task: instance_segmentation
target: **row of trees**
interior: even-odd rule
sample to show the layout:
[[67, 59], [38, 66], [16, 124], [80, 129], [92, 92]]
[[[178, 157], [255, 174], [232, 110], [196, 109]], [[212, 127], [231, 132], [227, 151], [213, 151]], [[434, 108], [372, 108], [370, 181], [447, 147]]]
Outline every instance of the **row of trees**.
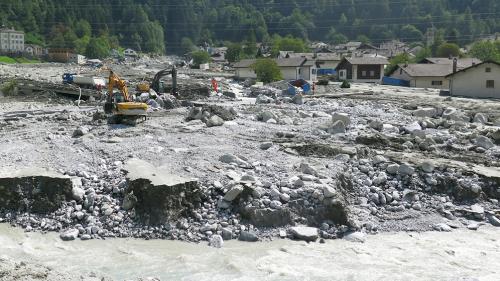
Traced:
[[[226, 41], [241, 42], [242, 47], [251, 45], [246, 42], [272, 42], [274, 33], [284, 38], [288, 35], [305, 40], [319, 40], [340, 43], [355, 39], [365, 42], [377, 43], [391, 39], [399, 38], [407, 42], [426, 41], [432, 33], [441, 33], [446, 41], [460, 45], [472, 42], [481, 35], [493, 33], [500, 29], [500, 20], [497, 16], [500, 11], [500, 2], [495, 0], [410, 0], [404, 1], [382, 0], [309, 0], [272, 1], [266, 0], [201, 0], [180, 2], [172, 0], [19, 0], [15, 1], [0, 1], [0, 24], [12, 26], [27, 32], [27, 38], [30, 43], [42, 43], [48, 45], [56, 43], [87, 50], [92, 38], [99, 49], [106, 47], [104, 41], [112, 47], [115, 43], [144, 52], [163, 53], [166, 49], [183, 54], [187, 48], [204, 43], [221, 44]], [[54, 30], [64, 29], [63, 35], [54, 37]], [[252, 50], [243, 50], [244, 55]]]

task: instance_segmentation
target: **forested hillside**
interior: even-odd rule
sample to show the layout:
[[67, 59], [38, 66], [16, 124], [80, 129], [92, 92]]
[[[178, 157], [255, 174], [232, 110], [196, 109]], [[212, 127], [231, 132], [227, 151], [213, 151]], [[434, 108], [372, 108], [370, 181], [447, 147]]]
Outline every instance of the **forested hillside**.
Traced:
[[190, 48], [191, 44], [206, 42], [219, 43], [225, 41], [240, 42], [245, 40], [266, 41], [274, 34], [294, 36], [309, 40], [322, 40], [336, 43], [354, 39], [376, 43], [395, 38], [408, 42], [422, 41], [426, 32], [434, 26], [446, 41], [455, 42], [461, 45], [473, 41], [477, 36], [491, 34], [500, 30], [500, 1], [494, 0], [294, 0], [290, 1], [278, 0], [188, 0], [184, 1], [162, 0], [0, 0], [0, 23], [28, 32], [28, 41], [49, 46], [65, 46], [85, 50], [90, 43], [97, 48], [105, 45], [109, 47], [131, 47], [142, 51], [162, 53], [166, 50], [180, 53]]

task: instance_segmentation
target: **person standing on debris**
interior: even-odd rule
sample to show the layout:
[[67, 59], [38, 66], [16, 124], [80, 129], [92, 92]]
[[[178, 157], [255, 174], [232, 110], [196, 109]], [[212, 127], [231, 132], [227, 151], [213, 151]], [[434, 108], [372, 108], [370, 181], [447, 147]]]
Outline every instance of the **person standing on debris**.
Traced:
[[218, 93], [218, 84], [215, 78], [212, 78], [211, 82], [213, 90], [217, 93]]
[[313, 96], [315, 94], [316, 86], [316, 82], [313, 82], [312, 87]]

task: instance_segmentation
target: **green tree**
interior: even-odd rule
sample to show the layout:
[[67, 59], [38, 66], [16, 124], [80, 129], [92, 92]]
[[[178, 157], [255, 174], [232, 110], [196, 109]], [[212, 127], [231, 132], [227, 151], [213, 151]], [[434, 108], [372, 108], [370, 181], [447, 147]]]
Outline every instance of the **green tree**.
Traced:
[[426, 47], [425, 47], [422, 49], [416, 54], [415, 55], [414, 61], [418, 63], [425, 59], [425, 58], [432, 57], [432, 52], [430, 48]]
[[368, 44], [370, 43], [370, 38], [368, 36], [364, 35], [358, 35], [356, 38], [356, 40], [363, 43]]
[[295, 38], [291, 36], [284, 37], [284, 38], [277, 36], [276, 36], [273, 41], [272, 51], [272, 55], [276, 57], [279, 53], [279, 51], [291, 51], [300, 53], [301, 52], [307, 52], [308, 50], [305, 41], [299, 38]]
[[191, 39], [186, 37], [183, 37], [181, 41], [181, 48], [183, 53], [186, 54], [193, 52], [195, 50], [195, 46]]
[[78, 38], [89, 37], [91, 37], [92, 33], [92, 29], [91, 26], [88, 21], [81, 19], [75, 25], [75, 33]]
[[270, 59], [258, 59], [252, 66], [252, 68], [255, 72], [258, 80], [263, 82], [266, 83], [282, 80], [283, 78], [281, 71], [278, 65], [274, 60]]
[[437, 48], [436, 55], [439, 57], [450, 57], [450, 56], [454, 57], [458, 57], [460, 54], [460, 48], [457, 44], [451, 43], [443, 43]]
[[207, 63], [211, 61], [211, 58], [208, 52], [199, 50], [201, 51], [195, 51], [191, 53], [191, 56], [193, 60], [193, 64], [195, 67], [199, 67], [202, 63], [203, 64]]
[[243, 54], [245, 57], [246, 58], [255, 58], [257, 54], [257, 44], [255, 34], [254, 35], [253, 31], [249, 37], [249, 39], [244, 42], [243, 53]]
[[226, 53], [226, 59], [230, 62], [235, 62], [241, 60], [241, 59], [243, 55], [243, 49], [241, 45], [241, 44], [236, 43], [232, 43], [228, 45], [228, 49]]
[[385, 71], [385, 74], [388, 75], [393, 72], [398, 68], [399, 64], [409, 63], [413, 61], [407, 53], [403, 53], [395, 56], [389, 61], [390, 63], [387, 67]]
[[471, 48], [469, 52], [469, 55], [473, 57], [477, 58], [483, 61], [493, 60], [494, 61], [500, 62], [500, 41], [491, 42], [489, 41], [482, 41], [474, 44]]
[[416, 42], [414, 41], [419, 41], [423, 40], [423, 36], [422, 32], [413, 25], [406, 25], [402, 27], [401, 32], [401, 37], [407, 39], [404, 41]]
[[111, 49], [108, 41], [105, 37], [101, 36], [102, 37], [95, 38], [91, 38], [87, 47], [85, 54], [88, 58], [95, 58], [102, 59], [108, 57]]

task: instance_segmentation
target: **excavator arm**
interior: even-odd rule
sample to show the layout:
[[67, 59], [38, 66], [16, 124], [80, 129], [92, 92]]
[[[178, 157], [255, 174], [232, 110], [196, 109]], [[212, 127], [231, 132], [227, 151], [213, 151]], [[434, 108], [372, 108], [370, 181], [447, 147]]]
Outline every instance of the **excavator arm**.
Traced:
[[172, 93], [175, 97], [177, 94], [177, 70], [175, 66], [173, 66], [172, 69], [165, 69], [158, 72], [155, 76], [151, 84], [151, 88], [156, 92], [160, 92], [160, 82], [161, 78], [166, 77], [164, 76], [172, 75]]
[[108, 83], [108, 99], [112, 99], [108, 101], [112, 100], [114, 95], [113, 92], [115, 87], [121, 92], [123, 96], [124, 102], [129, 102], [133, 101], [130, 98], [127, 86], [126, 87], [126, 82], [118, 77], [113, 71], [110, 71], [110, 73]]

